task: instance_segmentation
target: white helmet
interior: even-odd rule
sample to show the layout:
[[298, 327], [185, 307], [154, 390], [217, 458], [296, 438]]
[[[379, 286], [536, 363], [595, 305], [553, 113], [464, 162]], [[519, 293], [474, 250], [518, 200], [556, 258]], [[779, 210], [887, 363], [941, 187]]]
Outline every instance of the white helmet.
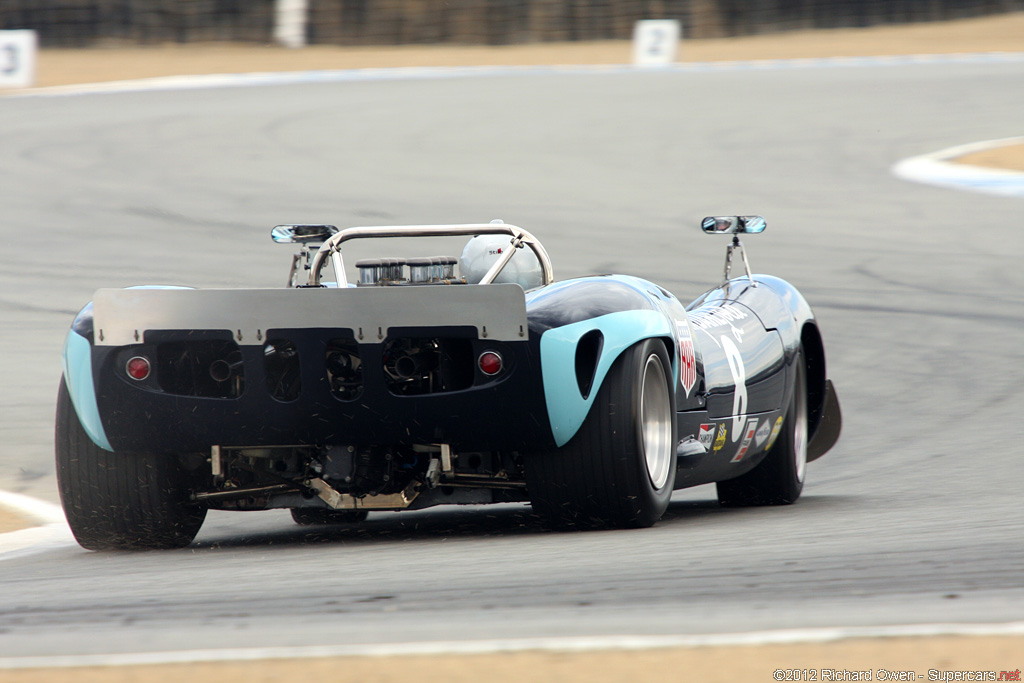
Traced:
[[[463, 251], [459, 261], [460, 274], [471, 284], [478, 284], [493, 265], [511, 245], [512, 237], [505, 235], [480, 235], [470, 239]], [[543, 285], [543, 271], [537, 256], [526, 246], [517, 251], [495, 279], [495, 283], [518, 283], [525, 291]]]

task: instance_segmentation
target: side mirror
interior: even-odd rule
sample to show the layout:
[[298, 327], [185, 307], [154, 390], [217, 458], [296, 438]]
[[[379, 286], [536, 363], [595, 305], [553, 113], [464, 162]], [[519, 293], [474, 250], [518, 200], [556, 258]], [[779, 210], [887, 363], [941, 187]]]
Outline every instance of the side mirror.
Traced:
[[765, 219], [760, 216], [714, 216], [704, 218], [701, 227], [704, 232], [710, 234], [754, 234], [763, 232], [766, 227]]
[[281, 225], [274, 227], [271, 234], [274, 242], [289, 244], [322, 244], [339, 231], [337, 227], [330, 225], [300, 224], [296, 225]]

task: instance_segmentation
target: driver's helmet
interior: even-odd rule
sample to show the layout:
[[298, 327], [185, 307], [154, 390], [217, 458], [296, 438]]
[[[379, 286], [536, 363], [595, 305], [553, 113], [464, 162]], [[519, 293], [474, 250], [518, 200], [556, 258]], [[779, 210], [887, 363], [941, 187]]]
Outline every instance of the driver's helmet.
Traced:
[[[469, 240], [461, 255], [459, 262], [460, 274], [471, 284], [478, 284], [506, 250], [511, 248], [511, 237], [506, 235], [479, 235]], [[529, 247], [519, 248], [493, 282], [499, 283], [514, 283], [520, 285], [525, 291], [543, 285], [543, 270], [537, 257]]]

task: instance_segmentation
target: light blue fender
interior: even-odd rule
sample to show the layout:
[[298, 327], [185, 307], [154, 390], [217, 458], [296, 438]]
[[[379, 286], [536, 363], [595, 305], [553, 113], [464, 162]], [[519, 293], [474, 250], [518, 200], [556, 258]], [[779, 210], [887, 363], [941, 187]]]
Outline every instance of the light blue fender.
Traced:
[[65, 381], [72, 404], [84, 429], [93, 442], [99, 447], [109, 451], [113, 451], [103, 428], [96, 399], [91, 360], [91, 347], [89, 341], [72, 330], [68, 332], [63, 349], [63, 368]]
[[[72, 404], [84, 429], [93, 442], [99, 447], [109, 451], [113, 451], [102, 424], [97, 403], [93, 376], [91, 347], [89, 341], [72, 327], [66, 338], [63, 350], [63, 368], [65, 381]], [[92, 331], [91, 302], [82, 309], [76, 318], [76, 326], [83, 315], [87, 316], [84, 329], [88, 332]], [[189, 287], [170, 285], [143, 285], [129, 287], [125, 289], [193, 289]]]
[[[540, 345], [543, 387], [553, 436], [557, 446], [561, 447], [573, 437], [583, 423], [598, 391], [611, 366], [623, 351], [640, 340], [657, 337], [676, 338], [676, 333], [665, 314], [655, 310], [630, 310], [611, 313], [545, 331], [540, 340]], [[586, 399], [581, 395], [575, 372], [575, 361], [577, 346], [582, 336], [593, 330], [599, 330], [603, 336], [603, 343], [592, 386]], [[678, 353], [670, 351], [673, 361], [674, 375], [678, 375]]]

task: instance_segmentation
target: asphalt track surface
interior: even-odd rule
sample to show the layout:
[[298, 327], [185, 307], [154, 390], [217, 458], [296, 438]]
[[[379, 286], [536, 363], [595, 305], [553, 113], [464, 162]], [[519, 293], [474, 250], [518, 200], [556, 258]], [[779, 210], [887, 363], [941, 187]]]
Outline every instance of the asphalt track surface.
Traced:
[[312, 532], [293, 525], [287, 513], [212, 513], [192, 548], [171, 552], [93, 554], [66, 544], [0, 561], [0, 657], [236, 647], [616, 634], [710, 633], [796, 627], [1018, 621], [1024, 609], [1024, 501], [1020, 457], [1024, 313], [1022, 202], [899, 181], [889, 170], [898, 160], [970, 141], [1019, 136], [1024, 102], [1024, 64], [946, 64], [722, 70], [703, 73], [546, 74], [0, 100], [0, 387], [0, 487], [54, 500], [52, 418], [63, 336], [74, 314], [96, 288], [146, 283], [276, 287], [283, 283], [290, 252], [268, 240], [269, 227], [281, 222], [380, 223], [477, 222], [499, 217], [535, 232], [551, 252], [558, 278], [610, 270], [647, 276], [688, 301], [720, 278], [725, 243], [697, 230], [704, 214], [761, 213], [769, 231], [746, 240], [752, 267], [796, 283], [816, 309], [845, 414], [845, 434], [836, 449], [809, 468], [805, 495], [794, 507], [720, 510], [709, 486], [677, 495], [663, 522], [648, 530], [571, 533], [545, 532], [522, 505], [375, 515], [360, 528]]

